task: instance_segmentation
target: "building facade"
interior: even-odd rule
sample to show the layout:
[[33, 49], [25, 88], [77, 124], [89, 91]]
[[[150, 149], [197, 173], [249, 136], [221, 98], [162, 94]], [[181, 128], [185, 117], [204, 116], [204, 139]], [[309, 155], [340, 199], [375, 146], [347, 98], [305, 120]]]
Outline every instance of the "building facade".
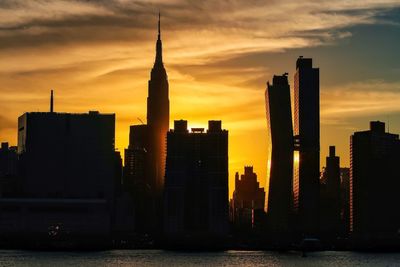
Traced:
[[79, 114], [44, 112], [36, 112], [26, 113], [18, 118], [18, 151], [21, 162], [22, 193], [27, 197], [50, 198], [91, 198], [112, 199], [114, 191], [115, 171], [115, 114], [100, 114], [94, 111], [84, 114]]
[[159, 18], [158, 27], [158, 37], [156, 45], [156, 56], [154, 65], [151, 71], [151, 76], [148, 85], [147, 112], [147, 132], [148, 138], [147, 161], [147, 173], [148, 179], [155, 196], [160, 199], [162, 193], [165, 173], [166, 149], [166, 138], [169, 127], [169, 87], [166, 70], [165, 70], [162, 57], [162, 45], [160, 27], [160, 20]]
[[0, 177], [9, 176], [15, 176], [17, 173], [17, 148], [13, 146], [10, 147], [8, 143], [7, 142], [3, 142], [1, 143], [0, 152]]
[[272, 233], [276, 233], [281, 235], [289, 231], [289, 223], [292, 210], [293, 156], [294, 147], [293, 140], [292, 115], [291, 111], [290, 88], [288, 81], [287, 74], [280, 76], [274, 76], [272, 84], [268, 83], [265, 95], [268, 132], [268, 152], [267, 181], [269, 181], [268, 208], [268, 213], [269, 228]]
[[115, 126], [115, 114], [100, 114], [91, 110], [89, 113], [81, 114], [46, 112], [28, 112], [18, 118], [18, 162], [19, 193], [18, 197], [0, 198], [0, 234], [5, 238], [41, 242], [64, 240], [70, 244], [103, 241], [109, 240], [113, 225], [115, 191], [121, 179], [121, 159], [114, 146]]
[[265, 193], [264, 188], [260, 188], [259, 183], [257, 180], [257, 174], [253, 172], [253, 166], [245, 166], [244, 173], [239, 177], [238, 171], [235, 175], [235, 189], [233, 195], [231, 207], [232, 217], [234, 225], [240, 228], [245, 228], [249, 229], [254, 228], [256, 222], [253, 220], [255, 219], [254, 214], [257, 210], [263, 211], [265, 202]]
[[319, 189], [320, 165], [320, 132], [319, 91], [319, 69], [312, 66], [312, 58], [307, 58], [299, 57], [296, 63], [296, 72], [294, 78], [294, 128], [296, 153], [294, 157], [296, 162], [295, 166], [293, 183], [294, 209], [297, 214], [299, 231], [304, 237], [310, 236], [314, 236], [318, 233]]
[[148, 163], [148, 126], [143, 124], [141, 125], [136, 125], [130, 126], [129, 145], [125, 152], [124, 181], [123, 187], [134, 198], [135, 216], [135, 231], [138, 233], [149, 233], [153, 232], [156, 225], [155, 220], [155, 201], [151, 181], [149, 180], [148, 171], [149, 164]]
[[124, 179], [123, 184], [127, 187], [132, 189], [135, 185], [142, 184], [146, 185], [147, 187], [151, 187], [146, 174], [146, 162], [148, 144], [147, 125], [142, 125], [134, 125], [130, 126], [129, 145], [127, 149], [125, 149], [124, 166]]
[[342, 228], [341, 211], [341, 182], [340, 177], [341, 173], [340, 164], [340, 158], [336, 154], [335, 150], [335, 146], [329, 146], [329, 155], [326, 159], [326, 166], [323, 171], [321, 176], [320, 195], [321, 196], [320, 201], [321, 204], [320, 209], [321, 222], [320, 226], [321, 232], [321, 236], [332, 240], [336, 239], [341, 233]]
[[340, 178], [341, 186], [340, 184], [341, 198], [341, 213], [341, 235], [344, 237], [348, 237], [350, 230], [350, 168], [344, 168], [346, 167], [340, 169]]
[[400, 222], [400, 213], [396, 207], [400, 200], [400, 196], [398, 190], [400, 187], [400, 174], [398, 169], [398, 165], [400, 161], [400, 144], [399, 135], [385, 132], [385, 126], [384, 122], [374, 121], [370, 123], [370, 131], [355, 132], [351, 137], [350, 154], [351, 152], [350, 171], [350, 227], [351, 233], [354, 238], [368, 241], [374, 240], [399, 238]]
[[147, 124], [133, 125], [130, 128], [130, 133], [129, 146], [125, 151], [124, 180], [124, 188], [130, 192], [135, 198], [136, 226], [136, 231], [157, 236], [161, 233], [160, 232], [162, 217], [162, 197], [164, 185], [166, 154], [166, 139], [169, 126], [169, 86], [167, 74], [163, 63], [160, 18], [159, 14], [158, 27], [158, 37], [156, 43], [156, 53], [155, 60], [148, 83], [147, 112]]
[[10, 147], [7, 142], [2, 142], [0, 149], [0, 197], [9, 196], [15, 196], [18, 192], [17, 184], [18, 182], [17, 172], [18, 160], [17, 151], [17, 147], [13, 146]]
[[181, 120], [174, 123], [174, 129], [169, 131], [167, 137], [167, 158], [164, 197], [164, 233], [167, 239], [172, 240], [183, 239], [193, 242], [199, 241], [209, 242], [209, 237], [224, 237], [228, 231], [228, 132], [221, 129], [221, 121], [209, 121], [209, 126], [206, 133], [203, 128], [192, 128], [190, 133], [187, 127], [187, 121]]

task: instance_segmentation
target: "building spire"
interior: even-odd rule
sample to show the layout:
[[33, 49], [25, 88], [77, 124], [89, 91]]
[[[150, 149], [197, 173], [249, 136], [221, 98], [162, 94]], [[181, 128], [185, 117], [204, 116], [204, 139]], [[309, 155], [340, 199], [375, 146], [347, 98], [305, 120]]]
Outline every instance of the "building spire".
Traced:
[[163, 65], [162, 56], [162, 44], [161, 39], [160, 18], [161, 16], [159, 11], [158, 18], [158, 37], [156, 45], [156, 54], [155, 65], [161, 66]]
[[158, 19], [158, 40], [161, 40], [161, 30], [160, 17], [161, 15], [159, 10]]

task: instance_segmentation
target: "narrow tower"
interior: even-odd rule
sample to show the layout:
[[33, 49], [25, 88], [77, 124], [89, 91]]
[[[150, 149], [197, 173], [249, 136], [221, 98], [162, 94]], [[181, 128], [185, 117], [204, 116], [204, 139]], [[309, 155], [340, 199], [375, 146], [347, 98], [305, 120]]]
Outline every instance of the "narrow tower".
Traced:
[[268, 82], [265, 94], [268, 131], [268, 141], [269, 146], [268, 153], [268, 170], [269, 182], [268, 211], [270, 235], [276, 245], [287, 245], [290, 229], [292, 192], [293, 170], [293, 132], [290, 93], [290, 87], [288, 81], [287, 72], [281, 76], [274, 75], [272, 85]]
[[51, 90], [50, 105], [50, 112], [53, 113], [54, 111], [54, 101], [53, 94], [53, 90]]
[[294, 207], [299, 219], [299, 230], [303, 237], [314, 237], [318, 234], [319, 187], [320, 165], [320, 112], [319, 108], [320, 104], [319, 99], [319, 69], [312, 66], [312, 59], [308, 58], [298, 57], [296, 64], [296, 72], [294, 78], [294, 123], [295, 145], [296, 149], [294, 157], [295, 158], [293, 190], [294, 194]]
[[162, 55], [162, 47], [160, 23], [160, 15], [159, 13], [158, 28], [158, 36], [156, 44], [156, 55], [154, 65], [151, 71], [151, 77], [148, 84], [147, 112], [148, 136], [149, 140], [148, 155], [148, 175], [149, 183], [155, 196], [160, 196], [163, 188], [165, 171], [166, 149], [166, 137], [169, 127], [169, 100], [168, 96], [169, 86], [166, 71], [163, 64]]

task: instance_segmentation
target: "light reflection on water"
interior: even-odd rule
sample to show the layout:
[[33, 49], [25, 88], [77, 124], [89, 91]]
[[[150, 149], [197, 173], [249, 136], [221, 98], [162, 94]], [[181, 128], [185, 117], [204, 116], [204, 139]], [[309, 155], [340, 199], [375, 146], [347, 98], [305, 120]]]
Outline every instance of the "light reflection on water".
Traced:
[[0, 266], [54, 266], [58, 267], [65, 266], [167, 266], [171, 267], [174, 266], [364, 266], [400, 266], [400, 253], [368, 253], [346, 252], [333, 252], [333, 251], [309, 253], [307, 257], [301, 257], [300, 252], [288, 252], [282, 253], [266, 251], [235, 251], [213, 252], [182, 252], [155, 250], [118, 250], [94, 252], [46, 252], [11, 250], [0, 250]]

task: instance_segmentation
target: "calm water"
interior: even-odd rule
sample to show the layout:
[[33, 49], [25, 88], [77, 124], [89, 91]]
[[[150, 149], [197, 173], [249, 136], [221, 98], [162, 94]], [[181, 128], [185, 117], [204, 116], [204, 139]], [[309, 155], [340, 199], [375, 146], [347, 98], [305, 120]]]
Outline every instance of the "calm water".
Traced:
[[283, 253], [258, 251], [233, 251], [202, 253], [175, 252], [155, 250], [120, 250], [97, 252], [39, 252], [12, 250], [0, 250], [0, 266], [54, 266], [58, 267], [65, 266], [168, 266], [274, 266], [400, 266], [400, 253], [377, 253], [335, 252], [323, 252], [311, 253], [306, 257], [301, 257], [300, 253], [294, 252]]

